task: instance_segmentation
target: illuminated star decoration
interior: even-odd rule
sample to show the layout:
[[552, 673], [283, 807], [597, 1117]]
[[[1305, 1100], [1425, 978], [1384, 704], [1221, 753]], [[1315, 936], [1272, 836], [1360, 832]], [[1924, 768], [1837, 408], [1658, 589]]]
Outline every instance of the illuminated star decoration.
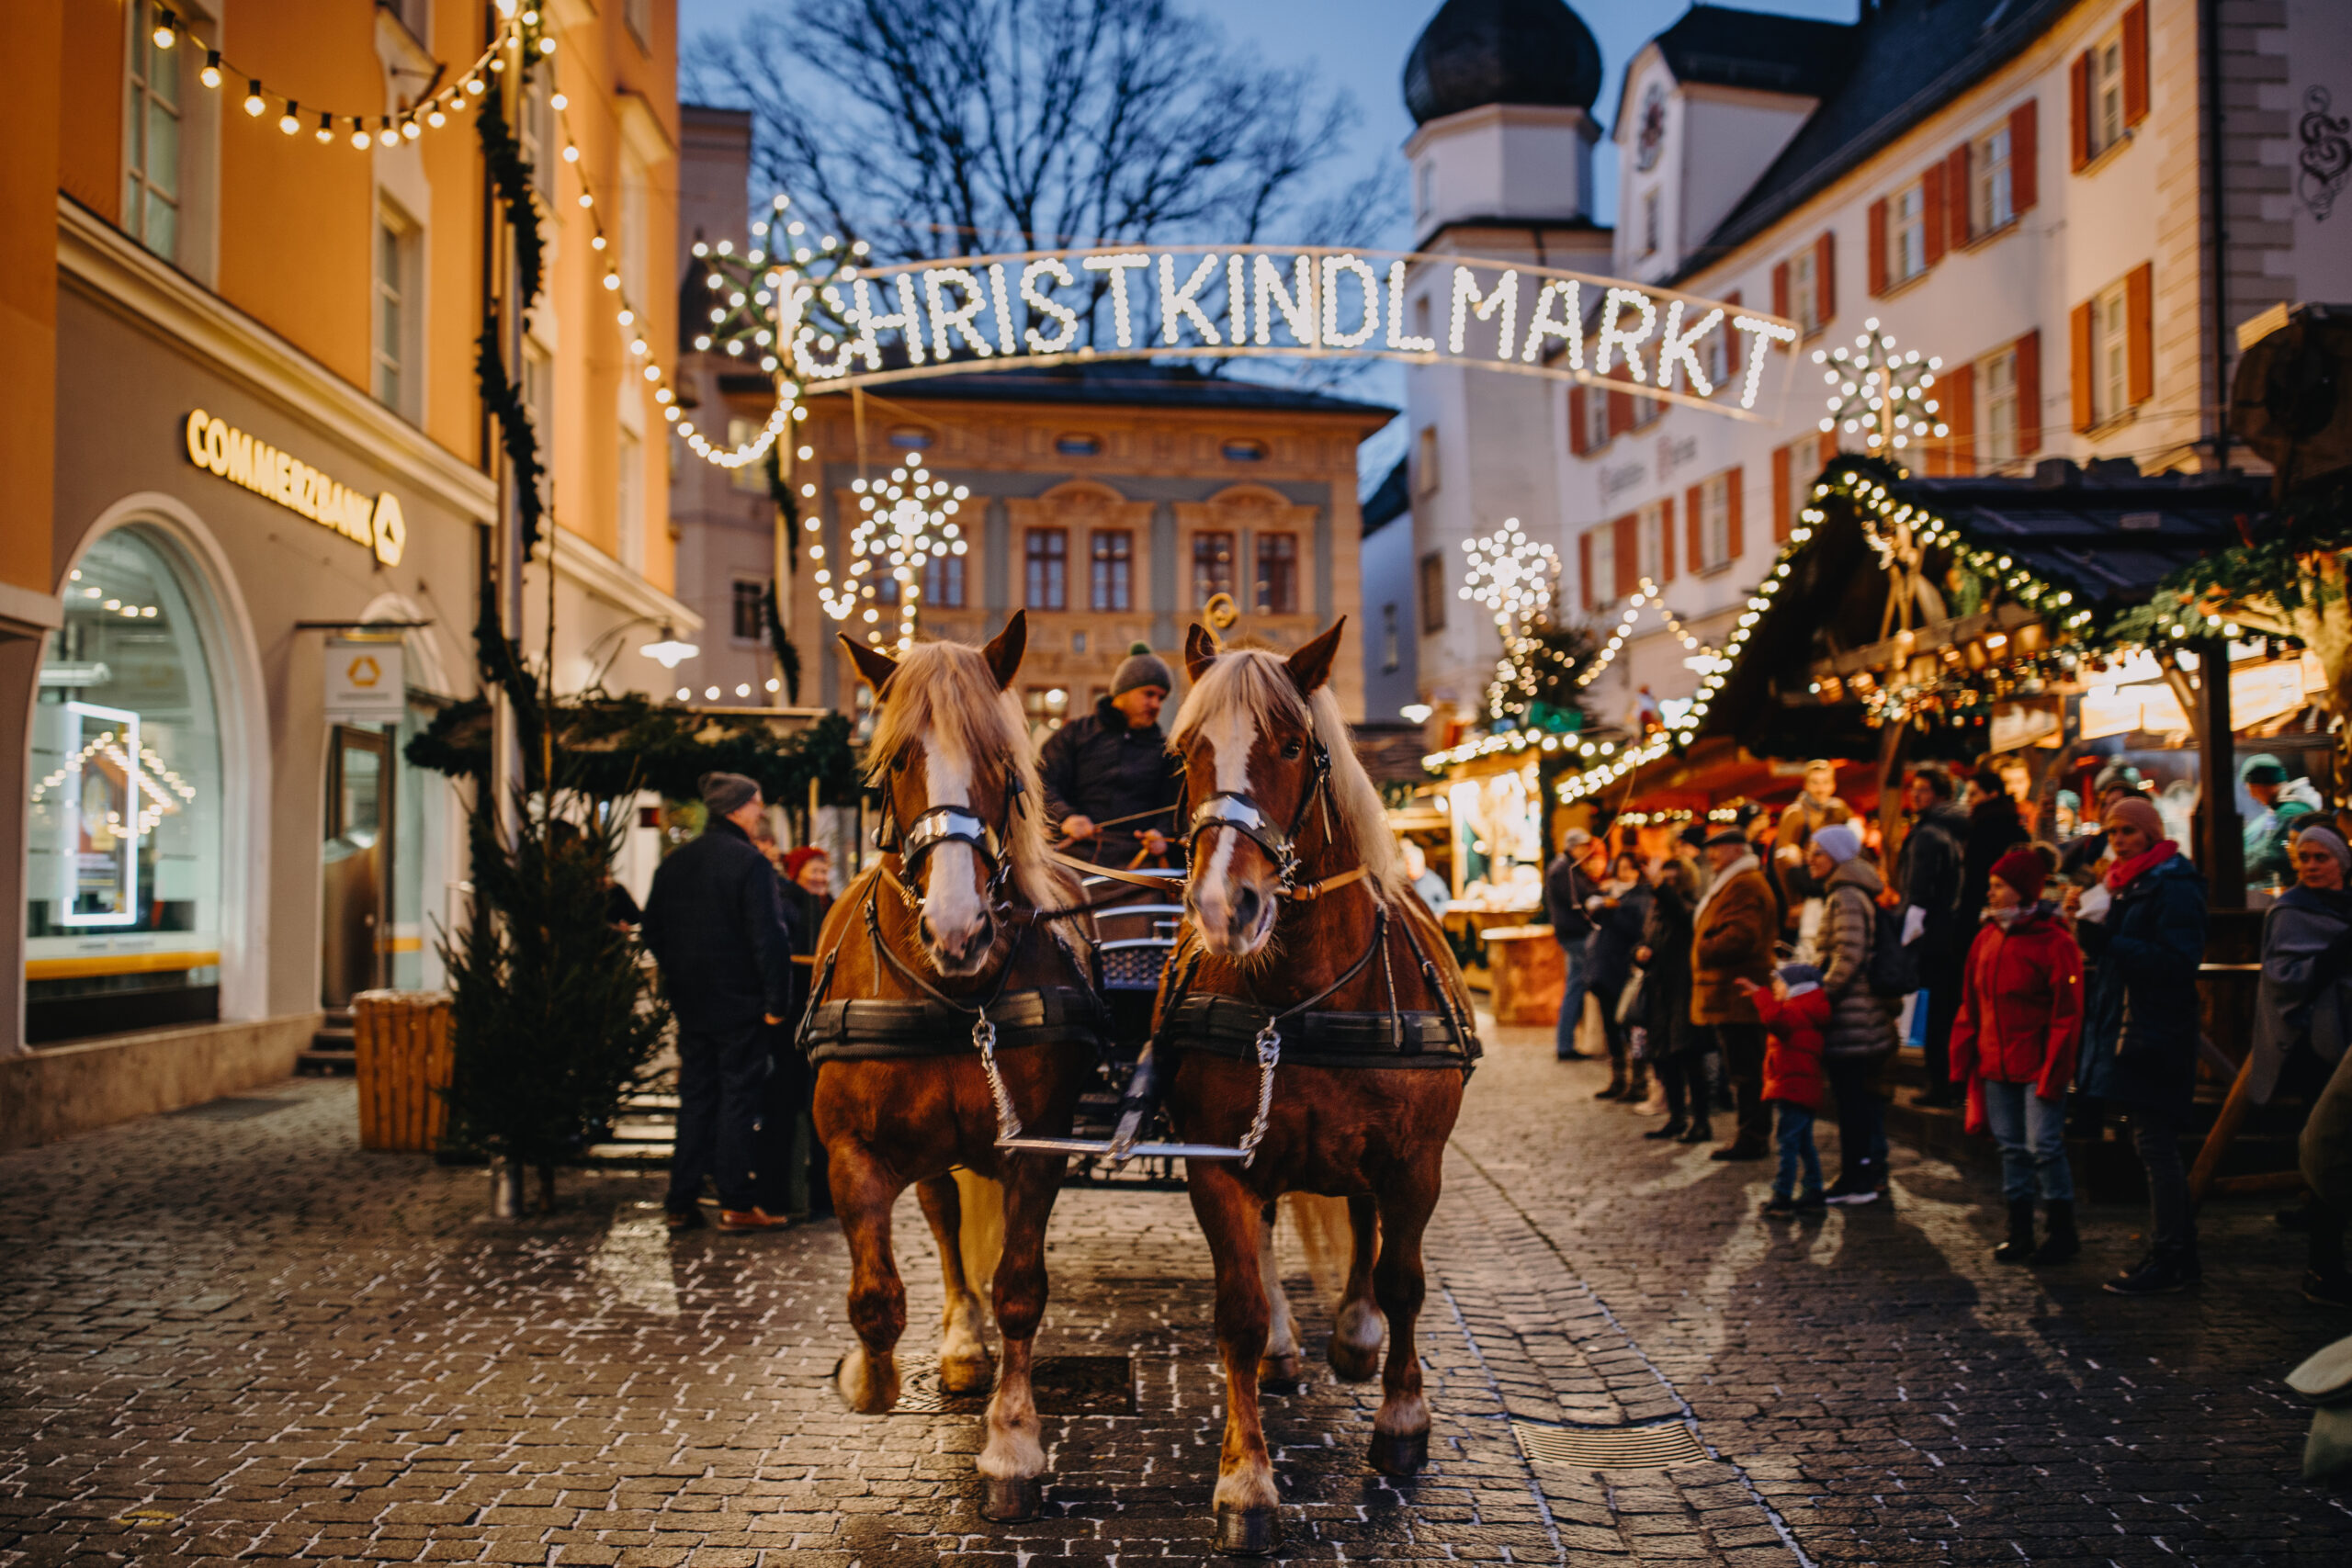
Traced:
[[1462, 541], [1468, 561], [1459, 598], [1482, 604], [1491, 615], [1505, 649], [1487, 691], [1490, 717], [1502, 717], [1509, 697], [1532, 700], [1536, 687], [1531, 660], [1546, 650], [1529, 632], [1549, 614], [1561, 563], [1550, 546], [1530, 540], [1516, 518], [1510, 518], [1490, 534]]
[[926, 566], [931, 559], [967, 555], [968, 544], [954, 517], [969, 491], [933, 477], [919, 461], [893, 469], [886, 479], [852, 481], [862, 514], [847, 539], [847, 580], [836, 592], [820, 543], [810, 545], [811, 557], [820, 563], [815, 578], [824, 612], [840, 621], [862, 610], [868, 643], [882, 642], [881, 608], [895, 600], [899, 612], [897, 644], [901, 652], [913, 646]]
[[1813, 362], [1825, 367], [1824, 378], [1829, 390], [1820, 430], [1862, 435], [1870, 454], [1888, 457], [1917, 441], [1949, 435], [1949, 426], [1937, 418], [1939, 402], [1928, 395], [1941, 362], [1914, 350], [1898, 354], [1894, 339], [1873, 316], [1855, 341], [1855, 347], [1814, 351]]

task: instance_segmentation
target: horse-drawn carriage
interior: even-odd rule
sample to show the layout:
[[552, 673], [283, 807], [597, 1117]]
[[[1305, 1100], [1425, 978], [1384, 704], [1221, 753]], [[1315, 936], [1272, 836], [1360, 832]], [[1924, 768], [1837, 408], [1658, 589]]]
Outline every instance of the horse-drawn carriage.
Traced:
[[[1013, 687], [1026, 631], [1019, 612], [986, 649], [922, 644], [899, 658], [842, 639], [877, 698], [870, 775], [883, 794], [883, 854], [846, 889], [825, 922], [803, 1038], [818, 1066], [815, 1114], [852, 1262], [849, 1315], [857, 1338], [835, 1377], [852, 1410], [877, 1414], [896, 1404], [906, 1300], [890, 1247], [891, 1207], [912, 1184], [935, 1237], [945, 1290], [939, 1381], [947, 1393], [989, 1393], [981, 1514], [1000, 1521], [1040, 1513], [1046, 1455], [1031, 1383], [1032, 1347], [1046, 1305], [1045, 1230], [1071, 1158], [1097, 1180], [1134, 1162], [1146, 1179], [1172, 1179], [1177, 1158], [1216, 1265], [1216, 1328], [1230, 1390], [1215, 1505], [1220, 1550], [1261, 1554], [1275, 1546], [1279, 1502], [1258, 1409], [1261, 1368], [1295, 1376], [1298, 1346], [1272, 1261], [1272, 1205], [1287, 1192], [1344, 1201], [1352, 1254], [1328, 1345], [1329, 1363], [1345, 1380], [1385, 1379], [1369, 1457], [1386, 1474], [1411, 1474], [1426, 1461], [1429, 1427], [1414, 1328], [1423, 1295], [1419, 1240], [1438, 1197], [1442, 1154], [1478, 1044], [1459, 974], [1426, 907], [1415, 897], [1327, 680], [1341, 630], [1338, 625], [1285, 658], [1262, 650], [1224, 651], [1196, 625], [1186, 649], [1191, 687], [1170, 743], [1185, 761], [1190, 874], [1156, 878], [1108, 872], [1091, 886], [1046, 847], [1036, 773]], [[958, 1166], [1001, 1184], [1005, 1221], [992, 1287], [1001, 1356], [992, 1361], [962, 1255]]]

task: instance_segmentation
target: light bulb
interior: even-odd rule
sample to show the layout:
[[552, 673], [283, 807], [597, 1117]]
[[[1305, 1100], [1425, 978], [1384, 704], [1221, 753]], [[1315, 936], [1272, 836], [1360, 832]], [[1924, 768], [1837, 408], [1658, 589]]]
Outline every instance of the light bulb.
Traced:
[[166, 8], [158, 11], [152, 37], [155, 47], [159, 50], [168, 50], [173, 47], [176, 38], [176, 24], [172, 13]]
[[243, 101], [244, 111], [251, 117], [258, 118], [264, 113], [266, 106], [261, 91], [261, 83], [257, 80], [249, 80], [249, 93]]
[[290, 136], [297, 134], [300, 129], [297, 104], [290, 99], [277, 123], [282, 133]]
[[220, 51], [209, 51], [206, 62], [199, 72], [199, 81], [207, 89], [217, 89], [222, 78]]

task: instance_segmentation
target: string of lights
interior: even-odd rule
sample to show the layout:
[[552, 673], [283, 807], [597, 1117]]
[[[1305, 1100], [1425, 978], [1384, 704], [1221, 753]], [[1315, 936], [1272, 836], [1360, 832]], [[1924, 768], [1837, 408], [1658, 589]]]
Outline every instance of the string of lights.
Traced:
[[1612, 661], [1628, 638], [1643, 607], [1655, 604], [1670, 634], [1689, 651], [1715, 660], [1721, 658], [1719, 651], [1703, 644], [1679, 616], [1665, 606], [1660, 587], [1652, 578], [1641, 577], [1635, 592], [1632, 594], [1614, 631], [1606, 640], [1597, 659], [1576, 677], [1578, 687], [1589, 687]]
[[1927, 438], [1949, 436], [1949, 426], [1939, 419], [1939, 402], [1927, 396], [1941, 366], [1940, 358], [1922, 356], [1917, 350], [1898, 353], [1893, 337], [1874, 316], [1867, 320], [1852, 351], [1842, 345], [1813, 352], [1813, 363], [1825, 367], [1824, 380], [1831, 388], [1820, 431], [1863, 434], [1870, 452], [1883, 456]]
[[899, 608], [898, 644], [901, 651], [912, 645], [929, 563], [967, 555], [968, 544], [954, 517], [969, 491], [934, 478], [918, 462], [892, 469], [886, 480], [853, 480], [862, 515], [849, 536], [847, 580], [839, 592], [833, 590], [821, 543], [810, 544], [811, 558], [820, 563], [815, 575], [822, 608], [838, 622], [862, 608], [869, 642], [879, 643], [881, 606], [894, 599]]

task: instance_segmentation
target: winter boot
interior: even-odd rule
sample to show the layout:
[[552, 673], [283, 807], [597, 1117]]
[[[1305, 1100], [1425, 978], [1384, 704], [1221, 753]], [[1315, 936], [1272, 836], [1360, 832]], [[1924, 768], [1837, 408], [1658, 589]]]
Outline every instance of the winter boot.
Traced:
[[1636, 1060], [1631, 1066], [1629, 1086], [1622, 1098], [1628, 1103], [1641, 1104], [1648, 1100], [1651, 1094], [1651, 1069], [1647, 1060]]
[[2036, 1265], [2056, 1264], [2073, 1260], [2082, 1249], [2076, 1228], [2074, 1200], [2048, 1200], [2045, 1204], [2047, 1227], [2045, 1237], [2030, 1260]]
[[1625, 1097], [1629, 1085], [1628, 1066], [1623, 1055], [1612, 1055], [1611, 1076], [1608, 1085], [1595, 1092], [1593, 1098], [1600, 1100], [1617, 1100]]
[[2031, 1197], [2011, 1199], [2007, 1204], [2008, 1231], [2007, 1239], [1994, 1249], [1994, 1258], [1998, 1261], [2013, 1264], [2026, 1264], [2034, 1258], [2036, 1249], [2033, 1224], [2035, 1203]]
[[1702, 1111], [1692, 1119], [1687, 1130], [1680, 1134], [1677, 1141], [1685, 1145], [1702, 1145], [1711, 1142], [1714, 1136], [1709, 1116]]
[[1670, 1116], [1668, 1120], [1658, 1127], [1641, 1134], [1645, 1140], [1659, 1141], [1677, 1139], [1684, 1135], [1690, 1125], [1687, 1116], [1678, 1113]]

